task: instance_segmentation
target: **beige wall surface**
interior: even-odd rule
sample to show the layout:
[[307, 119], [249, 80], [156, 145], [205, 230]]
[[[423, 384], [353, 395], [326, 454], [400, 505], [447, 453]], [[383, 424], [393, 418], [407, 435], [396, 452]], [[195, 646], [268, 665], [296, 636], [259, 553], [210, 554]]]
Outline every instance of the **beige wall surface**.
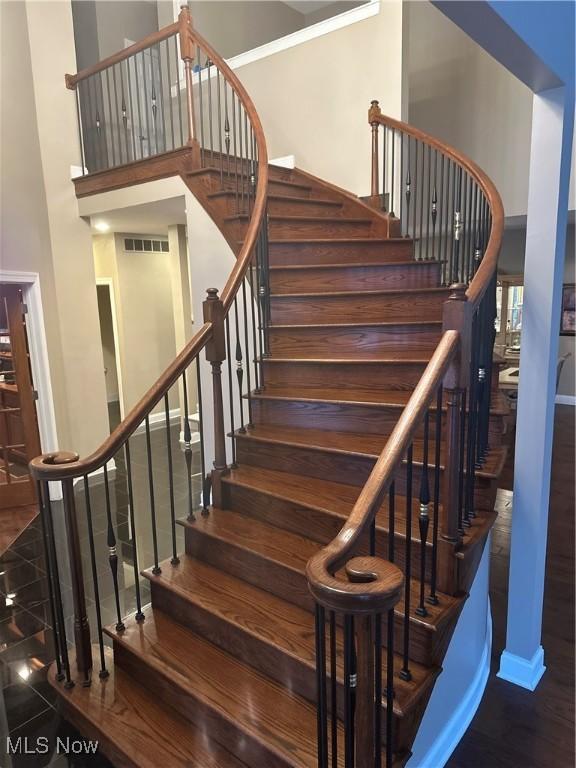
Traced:
[[358, 194], [369, 194], [370, 168], [370, 131], [367, 120], [367, 113], [371, 99], [380, 99], [382, 111], [394, 117], [401, 117], [402, 45], [402, 2], [394, 1], [381, 3], [379, 15], [355, 23], [237, 69], [237, 74], [253, 100], [262, 121], [271, 158], [294, 154], [298, 166]]
[[532, 92], [494, 60], [429, 2], [405, 2], [407, 22], [408, 119], [410, 123], [453, 145], [476, 161], [494, 181], [502, 197], [506, 216], [525, 214], [527, 209], [528, 166], [531, 132]]
[[[118, 233], [93, 237], [95, 277], [112, 279], [114, 287], [120, 358], [120, 373], [122, 385], [123, 410], [125, 414], [132, 408], [172, 361], [176, 355], [175, 323], [172, 294], [171, 253], [137, 253], [124, 251], [123, 243], [125, 234]], [[163, 410], [162, 404], [155, 410]]]
[[105, 388], [89, 227], [78, 217], [73, 185], [70, 180], [70, 165], [79, 163], [74, 95], [64, 87], [63, 74], [75, 69], [71, 9], [67, 2], [0, 3], [2, 35], [1, 55], [2, 83], [2, 214], [0, 263], [2, 269], [39, 273], [59, 447], [87, 455], [103, 440], [108, 431]]
[[109, 286], [103, 285], [97, 285], [98, 306], [101, 337], [103, 352], [103, 360], [105, 371], [107, 398], [108, 402], [119, 401], [119, 391], [115, 351], [114, 323], [113, 319], [111, 301], [110, 290]]

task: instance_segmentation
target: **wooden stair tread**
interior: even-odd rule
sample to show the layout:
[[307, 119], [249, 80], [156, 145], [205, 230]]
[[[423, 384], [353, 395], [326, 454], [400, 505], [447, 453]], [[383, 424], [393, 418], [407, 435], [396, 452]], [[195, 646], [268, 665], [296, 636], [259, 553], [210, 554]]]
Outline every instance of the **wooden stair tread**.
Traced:
[[[244, 433], [237, 431], [234, 434], [237, 439], [249, 439], [282, 444], [322, 451], [334, 451], [342, 454], [368, 457], [377, 459], [384, 448], [387, 437], [382, 434], [361, 434], [350, 432], [343, 432], [287, 427], [275, 425], [268, 426], [264, 424], [255, 427], [247, 427]], [[481, 469], [477, 470], [476, 475], [482, 477], [498, 477], [502, 469], [507, 453], [507, 447], [503, 446], [489, 450], [484, 464]], [[420, 464], [423, 451], [423, 441], [416, 438], [413, 442], [413, 457], [415, 466]]]
[[410, 238], [398, 237], [385, 238], [379, 237], [361, 237], [357, 238], [341, 237], [326, 238], [316, 237], [295, 238], [279, 239], [269, 238], [269, 244], [277, 244], [281, 245], [310, 243], [315, 244], [345, 244], [356, 245], [364, 243], [377, 244], [403, 244], [413, 242]]
[[[229, 485], [236, 485], [263, 493], [271, 497], [293, 502], [302, 506], [341, 518], [343, 524], [348, 517], [361, 491], [360, 487], [325, 479], [303, 476], [266, 468], [243, 465], [232, 470], [223, 478], [223, 482]], [[493, 521], [491, 513], [482, 512], [472, 520], [471, 527], [466, 529], [463, 544], [464, 549], [468, 547], [490, 527]], [[400, 542], [405, 540], [407, 504], [405, 496], [399, 494], [395, 495], [395, 536]], [[376, 526], [379, 531], [389, 532], [388, 503], [386, 499], [381, 506], [376, 516]], [[418, 524], [419, 498], [414, 495], [412, 505], [412, 541], [419, 541], [419, 528]], [[431, 547], [431, 537], [429, 533], [428, 544]], [[451, 603], [452, 598], [446, 597], [447, 603]], [[442, 510], [441, 503], [438, 510]]]
[[342, 364], [351, 365], [404, 363], [409, 362], [426, 365], [429, 361], [433, 353], [432, 349], [424, 355], [419, 348], [417, 353], [409, 349], [399, 348], [392, 352], [376, 353], [360, 358], [331, 358], [309, 357], [292, 358], [276, 356], [264, 358], [265, 364], [278, 364], [282, 363], [299, 364]]
[[[328, 222], [334, 221], [340, 223], [356, 223], [371, 224], [373, 220], [367, 217], [353, 217], [349, 216], [343, 217], [332, 217], [312, 215], [302, 215], [270, 214], [268, 217], [269, 221], [285, 221], [294, 223], [299, 222], [310, 222], [326, 224]], [[223, 221], [229, 221], [248, 220], [252, 217], [246, 213], [241, 213], [225, 217]]]
[[[355, 322], [331, 323], [329, 325], [330, 330], [341, 328], [364, 328], [368, 327], [375, 328], [388, 328], [409, 326], [414, 327], [432, 325], [442, 328], [442, 320], [394, 320], [392, 321], [377, 321]], [[268, 323], [269, 330], [282, 329], [326, 328], [328, 324], [316, 323], [296, 324]]]
[[[275, 387], [251, 393], [250, 398], [257, 400], [276, 400], [354, 404], [369, 407], [381, 407], [404, 408], [408, 403], [414, 390], [394, 390], [325, 388], [285, 388]], [[508, 411], [505, 397], [500, 392], [492, 394], [490, 413], [494, 415], [506, 415]], [[436, 412], [436, 401], [434, 400], [430, 407], [430, 412]], [[441, 410], [446, 411], [445, 402]]]
[[370, 290], [359, 290], [341, 291], [281, 294], [270, 294], [270, 299], [305, 298], [323, 298], [338, 297], [343, 298], [357, 296], [374, 296], [405, 295], [424, 294], [431, 295], [439, 293], [449, 293], [450, 289], [443, 287], [421, 287], [419, 288], [397, 288]]
[[[272, 200], [277, 201], [284, 201], [291, 204], [298, 203], [316, 205], [323, 205], [336, 208], [341, 207], [343, 203], [340, 201], [328, 198], [314, 197], [315, 198], [284, 195], [277, 193], [269, 193], [267, 196], [268, 201]], [[223, 190], [217, 192], [209, 193], [207, 198], [214, 199], [225, 197], [236, 196], [236, 190]], [[279, 216], [283, 218], [283, 214], [273, 214], [273, 216]], [[300, 187], [301, 185], [292, 184], [291, 186]], [[311, 189], [311, 187], [302, 187], [305, 189]], [[288, 182], [280, 182], [284, 184], [288, 184]], [[245, 216], [248, 214], [241, 214], [240, 215]], [[275, 181], [274, 183], [279, 183]]]
[[431, 264], [439, 264], [442, 262], [407, 259], [402, 260], [390, 261], [379, 263], [370, 262], [336, 263], [302, 264], [278, 265], [269, 265], [270, 272], [285, 271], [330, 270], [347, 270], [360, 268], [373, 269], [384, 269], [392, 267], [417, 267], [428, 266]]
[[[55, 664], [50, 668], [49, 679], [77, 723], [88, 726], [86, 730], [89, 737], [91, 729], [96, 729], [102, 750], [115, 762], [121, 757], [123, 766], [132, 766], [140, 768], [157, 768], [161, 765], [168, 765], [172, 768], [245, 768], [245, 764], [210, 738], [204, 730], [192, 724], [173, 709], [165, 706], [131, 676], [114, 665], [112, 651], [105, 648], [107, 667], [111, 675], [103, 681], [94, 674], [91, 687], [77, 685], [70, 690], [55, 680]], [[98, 659], [98, 648], [94, 646], [93, 657]], [[73, 657], [70, 665], [75, 666]]]
[[[209, 514], [193, 522], [182, 521], [183, 525], [200, 531], [204, 534], [249, 550], [263, 558], [271, 560], [304, 576], [307, 561], [322, 548], [319, 543], [234, 511], [212, 507]], [[439, 606], [429, 606], [429, 615], [422, 618], [412, 614], [411, 620], [431, 631], [436, 631], [448, 621], [458, 607], [460, 599], [443, 595]], [[413, 606], [417, 605], [419, 592], [419, 581], [411, 578], [410, 587]], [[395, 606], [395, 615], [404, 616], [403, 600]], [[343, 581], [346, 576], [342, 574]]]
[[[242, 580], [204, 563], [185, 554], [176, 568], [168, 562], [161, 564], [162, 573], [156, 576], [149, 570], [144, 573], [147, 578], [177, 593], [192, 605], [219, 615], [227, 622], [236, 626], [265, 643], [273, 645], [283, 653], [298, 659], [312, 671], [315, 669], [314, 621], [311, 613]], [[402, 665], [402, 657], [395, 653], [395, 714], [401, 717], [408, 713], [440, 671], [436, 668], [429, 668], [411, 661], [412, 681], [403, 681], [398, 675]], [[342, 633], [338, 628], [337, 637], [337, 675], [340, 682], [343, 678], [343, 644]]]
[[173, 620], [160, 610], [154, 608], [140, 624], [133, 617], [125, 621], [125, 631], [119, 633], [109, 627], [106, 631], [116, 643], [137, 657], [144, 666], [152, 667], [173, 685], [192, 695], [218, 714], [221, 718], [263, 744], [289, 766], [316, 768], [316, 707], [285, 687], [265, 677], [237, 659]]

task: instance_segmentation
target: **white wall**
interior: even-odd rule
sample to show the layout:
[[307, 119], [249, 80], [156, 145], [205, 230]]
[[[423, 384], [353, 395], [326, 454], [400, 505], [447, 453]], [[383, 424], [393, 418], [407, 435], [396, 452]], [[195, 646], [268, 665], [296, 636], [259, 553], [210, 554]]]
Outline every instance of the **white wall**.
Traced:
[[358, 194], [368, 194], [370, 185], [370, 129], [366, 118], [371, 99], [379, 99], [384, 113], [397, 118], [401, 116], [402, 48], [402, 27], [403, 5], [399, 0], [381, 3], [379, 14], [239, 68], [237, 74], [253, 100], [262, 121], [271, 158], [294, 153], [298, 166]]
[[408, 121], [466, 153], [482, 167], [495, 183], [502, 197], [506, 216], [526, 214], [532, 105], [532, 92], [499, 64], [429, 2], [406, 2], [407, 23]]

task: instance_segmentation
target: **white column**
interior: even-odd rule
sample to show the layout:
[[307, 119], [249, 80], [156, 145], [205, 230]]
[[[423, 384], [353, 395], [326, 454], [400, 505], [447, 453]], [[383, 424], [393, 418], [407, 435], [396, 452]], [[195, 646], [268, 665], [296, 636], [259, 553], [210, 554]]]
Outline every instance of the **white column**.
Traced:
[[517, 420], [506, 649], [502, 655], [498, 676], [533, 691], [545, 670], [541, 638], [555, 394], [559, 333], [561, 292], [565, 247], [571, 150], [574, 115], [573, 95], [562, 87], [534, 94], [524, 285], [524, 299]]

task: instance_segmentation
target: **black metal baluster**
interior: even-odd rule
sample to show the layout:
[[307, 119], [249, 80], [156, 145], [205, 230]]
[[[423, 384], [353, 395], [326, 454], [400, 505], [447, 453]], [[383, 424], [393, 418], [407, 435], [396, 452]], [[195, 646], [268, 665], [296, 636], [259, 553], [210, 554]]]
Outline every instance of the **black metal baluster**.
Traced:
[[390, 209], [389, 216], [392, 217], [394, 216], [395, 200], [394, 178], [395, 160], [395, 131], [396, 130], [392, 129], [392, 139], [390, 156], [391, 172], [392, 180], [391, 178], [390, 201]]
[[201, 58], [201, 50], [197, 45], [196, 50], [196, 59], [198, 63], [198, 93], [200, 117], [200, 158], [202, 167], [205, 167], [205, 151], [204, 118], [204, 109], [203, 104], [204, 100], [203, 91], [203, 79], [202, 75], [203, 69]]
[[[410, 207], [412, 191], [412, 183], [410, 166], [411, 154], [411, 138], [408, 134], [407, 139], [407, 164], [405, 186], [406, 212], [406, 236], [409, 237], [410, 227]], [[414, 237], [414, 232], [412, 236]]]
[[[174, 62], [177, 79], [176, 85], [177, 91], [178, 113], [180, 133], [180, 146], [184, 146], [184, 136], [182, 112], [181, 84], [180, 71], [180, 65], [179, 48], [178, 37], [176, 34], [173, 38], [174, 44]], [[193, 94], [188, 94], [189, 99], [193, 99]]]
[[374, 617], [374, 714], [375, 721], [374, 724], [374, 768], [381, 768], [382, 762], [382, 615], [377, 613]]
[[[175, 130], [174, 111], [172, 95], [171, 70], [169, 38], [164, 41], [165, 60], [166, 66], [166, 80], [168, 99], [168, 103], [164, 106], [169, 110], [171, 145], [172, 150], [176, 149], [175, 138]], [[160, 45], [160, 54], [162, 50], [162, 42]]]
[[344, 619], [344, 733], [345, 737], [344, 762], [345, 768], [354, 768], [354, 701], [356, 682], [354, 663], [354, 634], [353, 617], [345, 614]]
[[107, 521], [107, 543], [109, 554], [109, 563], [113, 581], [115, 603], [117, 616], [116, 631], [119, 632], [124, 631], [125, 626], [122, 620], [122, 614], [120, 602], [120, 597], [118, 577], [118, 565], [117, 544], [112, 519], [108, 473], [106, 464], [104, 464], [103, 470], [105, 490], [105, 497]]
[[126, 467], [128, 495], [130, 525], [132, 534], [133, 544], [133, 566], [135, 590], [136, 608], [135, 620], [139, 623], [145, 619], [142, 609], [139, 579], [140, 575], [138, 561], [137, 541], [134, 508], [134, 499], [131, 466], [131, 458], [129, 441], [127, 440], [124, 446], [124, 451]]
[[438, 154], [435, 149], [434, 156], [434, 176], [431, 200], [430, 213], [432, 224], [432, 246], [431, 259], [436, 260], [436, 226], [438, 211], [437, 207], [438, 205], [437, 180], [438, 160]]
[[114, 128], [112, 110], [111, 92], [109, 72], [109, 67], [108, 69], [104, 70], [106, 78], [106, 90], [108, 99], [109, 117], [107, 124], [109, 127], [108, 136], [109, 134], [109, 142], [107, 142], [107, 147], [109, 143], [112, 157], [112, 167], [116, 166], [114, 139]]
[[136, 99], [138, 114], [138, 123], [139, 135], [137, 136], [139, 147], [139, 156], [141, 160], [144, 156], [144, 143], [145, 138], [143, 135], [144, 126], [142, 118], [141, 90], [138, 77], [137, 54], [133, 56], [134, 70], [135, 98]]
[[465, 509], [464, 490], [465, 466], [466, 444], [466, 429], [469, 422], [467, 408], [467, 391], [465, 388], [462, 394], [461, 403], [460, 426], [460, 445], [459, 468], [458, 491], [458, 528], [461, 535], [465, 535], [465, 527], [470, 527], [470, 521]]
[[37, 494], [39, 505], [45, 563], [48, 579], [48, 588], [50, 611], [50, 619], [54, 635], [54, 645], [56, 668], [57, 672], [56, 679], [61, 682], [64, 678], [63, 665], [62, 640], [61, 629], [59, 625], [56, 603], [54, 580], [55, 582], [54, 565], [51, 557], [49, 541], [49, 533], [50, 527], [47, 518], [48, 513], [45, 502], [49, 492], [47, 483], [36, 482]]
[[424, 195], [426, 187], [425, 166], [425, 161], [426, 145], [422, 143], [421, 160], [420, 189], [420, 193], [419, 234], [419, 258], [421, 261], [424, 257], [423, 253], [424, 247], [424, 232], [423, 228], [424, 216]]
[[393, 768], [394, 738], [394, 715], [393, 711], [394, 707], [394, 608], [387, 610], [387, 638], [386, 657], [387, 661], [386, 682], [386, 768]]
[[327, 696], [326, 673], [326, 648], [325, 625], [325, 612], [323, 607], [316, 604], [315, 620], [316, 660], [317, 694], [317, 724], [318, 746], [318, 768], [328, 768], [328, 743], [327, 720]]
[[200, 437], [200, 445], [201, 451], [200, 455], [201, 461], [202, 489], [202, 493], [201, 514], [206, 516], [209, 512], [211, 485], [211, 476], [206, 470], [204, 431], [203, 403], [202, 392], [202, 383], [200, 365], [200, 358], [198, 354], [196, 358], [197, 389], [198, 407], [198, 425]]
[[99, 677], [103, 679], [109, 676], [106, 666], [101, 613], [99, 583], [96, 560], [92, 514], [88, 476], [84, 475], [83, 479], [88, 529], [88, 536], [93, 584], [96, 618], [100, 660], [100, 668]]
[[336, 617], [334, 611], [330, 611], [329, 615], [330, 637], [330, 668], [331, 690], [331, 764], [332, 768], [338, 768], [338, 713], [337, 698], [338, 688], [337, 671], [336, 628]]
[[461, 242], [463, 229], [462, 212], [463, 207], [462, 190], [462, 170], [459, 165], [456, 172], [455, 206], [454, 217], [454, 250], [453, 273], [453, 282], [460, 282], [460, 278], [461, 268], [460, 264], [461, 254]]
[[255, 304], [258, 303], [258, 285], [255, 270], [254, 261], [257, 255], [254, 253], [251, 261], [249, 271], [250, 277], [249, 284], [250, 290], [248, 293], [250, 298], [252, 329], [252, 335], [254, 366], [255, 392], [259, 393], [261, 390], [259, 378], [259, 367], [257, 363], [257, 346], [256, 323], [256, 311]]
[[159, 564], [156, 519], [154, 484], [152, 461], [149, 416], [146, 416], [145, 423], [145, 427], [147, 454], [148, 478], [149, 493], [152, 533], [154, 564], [152, 572], [156, 575], [162, 572]]
[[214, 166], [214, 153], [213, 130], [213, 115], [212, 82], [212, 78], [211, 69], [212, 63], [208, 55], [206, 61], [208, 96], [208, 131], [210, 146], [211, 166]]
[[264, 353], [264, 339], [263, 316], [262, 302], [265, 289], [262, 283], [262, 277], [261, 260], [263, 257], [263, 227], [261, 226], [257, 243], [256, 252], [256, 276], [257, 294], [256, 298], [258, 331], [258, 358], [259, 374], [260, 390], [263, 391], [265, 386], [263, 361]]
[[443, 154], [440, 155], [440, 174], [439, 193], [440, 217], [439, 230], [438, 253], [438, 259], [441, 264], [441, 284], [446, 285], [445, 263], [443, 257], [443, 247], [445, 235], [445, 187], [445, 159]]
[[120, 127], [118, 104], [117, 82], [116, 75], [116, 65], [112, 65], [111, 69], [112, 71], [112, 78], [114, 93], [114, 108], [115, 113], [114, 118], [114, 125], [116, 126], [116, 130], [118, 143], [118, 155], [119, 165], [122, 165], [122, 142], [121, 138], [122, 134]]
[[158, 92], [160, 111], [160, 123], [161, 131], [160, 135], [161, 141], [161, 151], [166, 152], [166, 106], [164, 98], [164, 92], [162, 68], [162, 60], [160, 46], [159, 44], [156, 45], [157, 55], [157, 62], [156, 60], [158, 79]]
[[128, 106], [130, 102], [129, 95], [127, 101], [127, 94], [128, 90], [127, 83], [125, 83], [124, 70], [124, 66], [122, 66], [128, 62], [120, 62], [119, 66], [121, 86], [121, 95], [122, 103], [121, 101], [122, 118], [124, 130], [126, 157], [126, 163], [130, 162], [130, 134], [128, 126]]
[[421, 476], [420, 493], [419, 525], [420, 543], [420, 583], [419, 604], [415, 611], [418, 616], [427, 616], [428, 612], [425, 606], [426, 555], [427, 542], [429, 526], [429, 506], [430, 502], [429, 479], [429, 469], [428, 465], [429, 455], [429, 410], [427, 410], [424, 419], [423, 452], [423, 459]]
[[235, 185], [235, 193], [236, 213], [240, 212], [239, 184], [238, 167], [237, 139], [236, 112], [236, 96], [234, 90], [231, 88], [232, 102], [232, 122], [233, 144], [234, 163]]
[[453, 213], [450, 209], [450, 193], [453, 188], [452, 179], [452, 170], [453, 166], [451, 161], [447, 158], [446, 167], [446, 182], [445, 197], [446, 223], [444, 249], [445, 280], [447, 284], [450, 284], [452, 277], [452, 266], [451, 253], [452, 233]]
[[[428, 158], [427, 169], [427, 176], [428, 182], [426, 187], [427, 191], [426, 206], [427, 213], [425, 218], [426, 230], [426, 241], [425, 260], [430, 260], [430, 233], [428, 221], [428, 212], [431, 206], [432, 194], [432, 149], [429, 145], [425, 145], [425, 150], [426, 148]], [[423, 228], [423, 224], [421, 221], [421, 229]]]
[[51, 503], [48, 486], [45, 482], [43, 489], [44, 507], [46, 511], [46, 527], [48, 546], [50, 558], [49, 569], [53, 577], [53, 582], [55, 605], [55, 611], [57, 618], [57, 623], [58, 627], [54, 627], [60, 641], [60, 649], [65, 682], [65, 687], [70, 688], [74, 686], [74, 682], [71, 677], [70, 665], [63, 605], [57, 551], [56, 553], [54, 524]]
[[224, 103], [225, 107], [224, 124], [224, 139], [226, 154], [226, 164], [228, 179], [230, 176], [230, 125], [228, 109], [228, 86], [226, 80], [224, 80]]
[[406, 220], [405, 209], [405, 196], [402, 187], [404, 183], [404, 164], [405, 166], [404, 158], [405, 152], [404, 147], [406, 135], [400, 132], [400, 172], [399, 176], [400, 180], [399, 199], [399, 207], [400, 229], [401, 235], [407, 236], [407, 231], [405, 227]]
[[[143, 51], [141, 54], [143, 77], [143, 84], [144, 108], [147, 134], [146, 138], [147, 142], [147, 152], [146, 157], [152, 156], [152, 143], [150, 123], [150, 113], [151, 115], [150, 105], [148, 99], [148, 79], [146, 63], [146, 58]], [[144, 144], [142, 141], [142, 150], [144, 153]]]
[[152, 152], [152, 145], [150, 141], [150, 154], [158, 154], [159, 150], [158, 143], [158, 116], [157, 97], [156, 86], [154, 76], [154, 68], [153, 63], [154, 59], [153, 55], [153, 49], [149, 49], [150, 67], [150, 109], [152, 118], [152, 122], [154, 141], [154, 152]]
[[81, 81], [75, 88], [75, 96], [77, 116], [78, 132], [80, 151], [82, 170], [82, 175], [84, 176], [86, 172], [85, 150], [84, 146], [81, 115], [80, 100], [80, 89], [83, 84]]
[[231, 442], [232, 462], [230, 467], [234, 469], [237, 467], [236, 458], [236, 448], [234, 436], [235, 429], [234, 408], [233, 388], [232, 365], [229, 316], [226, 313], [225, 320], [226, 350], [227, 354], [228, 383], [229, 387], [229, 398], [230, 420]]
[[413, 445], [411, 444], [407, 450], [406, 463], [406, 548], [404, 604], [404, 609], [403, 664], [400, 673], [400, 677], [406, 681], [410, 681], [412, 677], [409, 666], [410, 624], [410, 597], [411, 575], [412, 539], [412, 485], [413, 463]]
[[395, 481], [392, 481], [389, 488], [389, 503], [388, 526], [388, 559], [391, 563], [395, 563]]
[[[183, 395], [184, 407], [183, 433], [184, 443], [184, 455], [186, 467], [188, 502], [188, 512], [187, 519], [192, 522], [195, 521], [192, 481], [192, 440], [190, 423], [189, 418], [189, 411], [188, 396], [186, 371], [182, 371], [182, 378]], [[198, 369], [198, 359], [196, 359], [196, 365]], [[204, 471], [202, 471], [202, 481], [204, 477]]]
[[172, 547], [172, 554], [171, 565], [177, 565], [180, 561], [177, 553], [176, 530], [175, 508], [174, 489], [173, 464], [172, 452], [169, 399], [167, 391], [164, 396], [165, 421], [167, 444], [167, 454], [168, 468], [170, 517], [171, 523]]
[[437, 574], [438, 541], [439, 529], [439, 511], [441, 460], [442, 428], [443, 390], [442, 384], [440, 384], [437, 391], [435, 430], [434, 484], [433, 499], [433, 507], [434, 513], [432, 537], [431, 585], [428, 601], [431, 605], [438, 605], [438, 599], [436, 594]]
[[243, 280], [242, 287], [243, 310], [244, 330], [245, 354], [246, 368], [247, 390], [248, 416], [248, 426], [253, 427], [251, 377], [250, 369], [251, 365], [249, 346], [248, 317], [247, 308], [246, 284]]
[[382, 158], [382, 195], [381, 206], [382, 210], [387, 211], [386, 201], [387, 181], [387, 176], [386, 174], [387, 170], [386, 161], [387, 139], [388, 134], [387, 131], [387, 126], [383, 126]]
[[237, 304], [237, 297], [235, 297], [234, 302], [236, 341], [235, 351], [236, 371], [238, 386], [239, 398], [240, 424], [239, 433], [245, 433], [245, 426], [243, 402], [243, 361], [241, 343], [240, 339], [239, 316]]
[[[417, 206], [421, 183], [421, 179], [418, 178], [418, 159], [420, 142], [416, 139], [414, 141], [414, 163], [412, 177], [412, 227], [413, 237], [416, 241], [417, 236], [416, 232], [417, 212]], [[416, 251], [417, 245], [415, 241], [414, 246], [414, 254], [416, 259]]]
[[244, 201], [246, 192], [246, 188], [244, 176], [245, 165], [243, 135], [243, 107], [239, 99], [238, 104], [238, 126], [239, 148], [240, 183], [241, 204], [239, 213], [243, 213], [246, 212], [245, 202]]
[[219, 159], [220, 173], [220, 182], [222, 188], [223, 186], [223, 177], [224, 173], [223, 168], [222, 124], [221, 88], [220, 81], [221, 76], [220, 71], [217, 67], [216, 69], [217, 83], [217, 102], [218, 124]]

